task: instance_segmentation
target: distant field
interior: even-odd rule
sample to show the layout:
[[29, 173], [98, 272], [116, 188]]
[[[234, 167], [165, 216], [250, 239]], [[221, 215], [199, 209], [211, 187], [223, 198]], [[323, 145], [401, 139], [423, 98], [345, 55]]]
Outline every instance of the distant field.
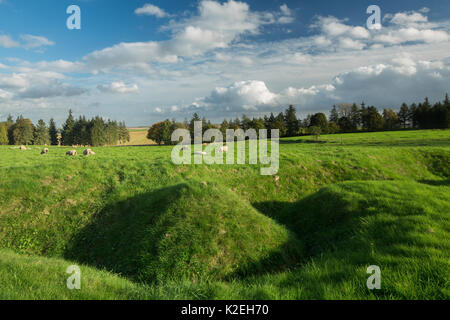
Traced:
[[148, 128], [138, 127], [140, 128], [128, 128], [130, 133], [130, 141], [123, 145], [133, 146], [138, 145], [138, 146], [149, 145], [155, 145], [155, 142], [151, 140], [147, 139], [147, 136]]
[[[450, 129], [330, 135], [322, 136], [319, 143], [313, 143], [312, 137], [289, 138], [280, 140], [280, 169], [277, 177], [260, 175], [260, 165], [174, 165], [170, 159], [172, 147], [114, 147], [92, 148], [97, 154], [92, 157], [65, 157], [66, 147], [50, 147], [49, 155], [41, 156], [39, 148], [22, 151], [6, 146], [0, 148], [0, 299], [334, 299], [450, 299]], [[66, 288], [66, 268], [75, 263], [82, 268], [82, 290], [72, 292]], [[380, 265], [382, 278], [381, 290], [368, 291], [366, 268], [371, 265]], [[132, 128], [132, 144], [139, 145], [147, 129]]]

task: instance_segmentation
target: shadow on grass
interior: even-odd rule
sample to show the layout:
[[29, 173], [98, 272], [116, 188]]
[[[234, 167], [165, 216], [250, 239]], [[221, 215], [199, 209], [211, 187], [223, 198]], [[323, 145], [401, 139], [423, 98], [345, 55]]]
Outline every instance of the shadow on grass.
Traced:
[[110, 271], [138, 281], [141, 271], [148, 266], [142, 264], [141, 255], [152, 255], [157, 256], [158, 246], [158, 240], [164, 237], [165, 226], [152, 231], [153, 239], [148, 239], [148, 230], [167, 209], [170, 203], [178, 198], [184, 185], [178, 185], [137, 196], [114, 204], [105, 208], [94, 217], [92, 222], [73, 238], [65, 254], [65, 258], [69, 259]]
[[359, 141], [333, 140], [334, 139], [328, 140], [324, 137], [323, 140], [316, 141], [312, 140], [305, 140], [301, 139], [295, 140], [280, 140], [280, 144], [304, 144], [311, 143], [326, 144], [329, 146], [359, 147], [448, 147], [450, 144], [450, 139], [434, 140], [422, 140], [418, 139], [412, 140], [401, 140], [365, 141], [357, 140]]
[[421, 180], [418, 182], [425, 184], [433, 186], [450, 186], [450, 179], [446, 180]]
[[306, 144], [326, 144], [327, 142], [328, 141], [320, 140], [313, 140], [300, 139], [296, 140], [280, 140], [279, 143], [282, 144], [301, 144], [299, 143]]

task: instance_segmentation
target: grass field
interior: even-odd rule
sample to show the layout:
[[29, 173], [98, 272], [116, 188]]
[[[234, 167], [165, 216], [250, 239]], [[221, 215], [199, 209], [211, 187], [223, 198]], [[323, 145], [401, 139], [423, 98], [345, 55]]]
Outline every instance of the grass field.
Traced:
[[[450, 247], [450, 131], [428, 130], [330, 135], [319, 138], [324, 143], [312, 143], [310, 136], [280, 140], [280, 169], [277, 177], [260, 175], [260, 165], [173, 165], [170, 159], [171, 147], [114, 147], [94, 148], [94, 157], [66, 157], [64, 152], [72, 148], [51, 147], [49, 155], [40, 155], [39, 147], [24, 151], [0, 146], [0, 299], [450, 299]], [[66, 289], [66, 268], [74, 263], [82, 269], [82, 289], [73, 291]], [[381, 290], [368, 290], [366, 268], [377, 264], [381, 269]]]

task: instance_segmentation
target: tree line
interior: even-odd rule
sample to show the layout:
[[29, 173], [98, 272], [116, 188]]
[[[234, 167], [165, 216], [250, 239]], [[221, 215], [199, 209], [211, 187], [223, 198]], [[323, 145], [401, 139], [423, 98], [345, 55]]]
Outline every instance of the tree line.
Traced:
[[61, 129], [57, 128], [54, 120], [50, 119], [48, 126], [41, 118], [35, 126], [30, 119], [25, 118], [21, 115], [14, 121], [10, 114], [6, 121], [0, 123], [0, 145], [85, 145], [94, 146], [115, 145], [119, 143], [124, 143], [130, 140], [130, 135], [125, 122], [118, 122], [110, 120], [106, 120], [98, 116], [88, 120], [84, 115], [75, 120], [71, 109], [67, 118]]
[[246, 115], [229, 120], [225, 119], [221, 124], [213, 124], [204, 117], [202, 119], [196, 112], [190, 122], [186, 119], [182, 122], [178, 122], [174, 119], [156, 123], [149, 129], [147, 137], [159, 144], [172, 144], [171, 135], [174, 130], [181, 128], [189, 130], [192, 138], [194, 134], [194, 121], [202, 121], [202, 133], [211, 128], [219, 129], [225, 138], [227, 129], [242, 130], [254, 129], [258, 133], [259, 129], [278, 129], [281, 137], [291, 137], [303, 135], [312, 135], [359, 132], [364, 131], [377, 131], [407, 129], [448, 129], [450, 124], [450, 101], [447, 93], [444, 101], [431, 105], [427, 97], [422, 103], [408, 105], [404, 102], [397, 112], [390, 108], [386, 108], [381, 112], [374, 106], [366, 106], [364, 102], [359, 105], [355, 103], [351, 104], [344, 103], [333, 106], [328, 117], [323, 113], [310, 114], [303, 120], [297, 117], [295, 107], [291, 105], [284, 111], [276, 115], [272, 113], [263, 117], [249, 119]]

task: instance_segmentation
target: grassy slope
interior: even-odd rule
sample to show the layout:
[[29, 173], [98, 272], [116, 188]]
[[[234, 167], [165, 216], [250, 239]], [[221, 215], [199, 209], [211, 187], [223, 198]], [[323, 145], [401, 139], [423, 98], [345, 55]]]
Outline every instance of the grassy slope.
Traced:
[[[88, 268], [98, 283], [104, 282], [118, 289], [106, 296], [100, 284], [73, 297], [61, 283], [67, 263], [59, 258], [50, 261], [60, 269], [28, 265], [25, 259], [40, 259], [1, 251], [0, 278], [7, 285], [0, 289], [0, 297], [51, 298], [374, 298], [448, 298], [449, 206], [449, 185], [450, 131], [423, 131], [330, 136], [322, 137], [328, 144], [307, 144], [308, 137], [282, 140], [279, 181], [259, 175], [258, 166], [175, 166], [168, 160], [171, 148], [100, 148], [94, 158], [66, 158], [62, 149], [52, 148], [49, 156], [39, 156], [39, 150], [22, 151], [0, 148], [0, 246], [22, 254], [64, 257], [121, 274], [134, 282]], [[366, 269], [369, 264], [380, 264], [384, 289], [374, 294], [365, 289]], [[37, 289], [29, 293], [17, 284], [18, 279]], [[53, 289], [45, 290], [47, 283], [51, 283]]]

